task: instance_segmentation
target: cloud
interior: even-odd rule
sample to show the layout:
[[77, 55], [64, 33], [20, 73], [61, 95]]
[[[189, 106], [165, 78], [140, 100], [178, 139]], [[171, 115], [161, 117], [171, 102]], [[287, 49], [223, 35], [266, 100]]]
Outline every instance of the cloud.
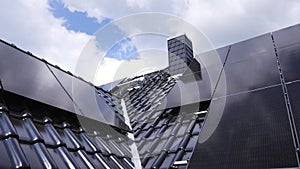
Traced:
[[291, 25], [296, 24], [300, 22], [300, 1], [292, 0], [287, 1], [283, 0], [274, 1], [270, 0], [229, 0], [219, 1], [215, 0], [209, 1], [201, 1], [191, 0], [186, 10], [182, 12], [181, 16], [194, 25], [205, 33], [215, 46], [222, 46], [256, 36], [260, 34], [266, 33]]
[[113, 76], [117, 72], [118, 68], [122, 62], [123, 61], [113, 58], [105, 57], [102, 61], [96, 72], [96, 75], [94, 80], [94, 84], [98, 86], [103, 85], [101, 84], [106, 84], [113, 81], [118, 80], [118, 79]]
[[108, 18], [115, 19], [128, 15], [141, 12], [162, 12], [173, 13], [172, 10], [174, 9], [170, 8], [170, 6], [173, 2], [168, 1], [154, 0], [149, 1], [149, 0], [114, 0], [106, 1], [108, 0], [96, 0], [98, 1], [90, 0], [81, 1], [69, 0], [62, 0], [65, 4], [70, 10], [70, 11], [74, 11], [87, 12], [88, 16], [98, 18], [98, 19], [100, 23], [104, 18]]
[[150, 2], [149, 0], [128, 0], [126, 1], [129, 7], [134, 8], [139, 8], [144, 9], [149, 8]]
[[65, 20], [56, 18], [53, 16], [49, 9], [48, 2], [45, 0], [29, 0], [25, 2], [21, 0], [12, 2], [9, 0], [3, 0], [1, 3], [0, 8], [2, 15], [0, 15], [0, 22], [2, 23], [0, 29], [0, 37], [7, 41], [15, 44], [22, 49], [27, 50], [31, 52], [39, 57], [44, 58], [50, 62], [58, 65], [67, 70], [74, 70], [77, 58], [79, 56], [82, 49], [90, 37], [86, 34], [67, 30], [63, 25], [64, 21]]
[[104, 84], [127, 77], [131, 78], [140, 75], [154, 71], [166, 68], [168, 63], [167, 57], [167, 52], [162, 50], [154, 49], [149, 49], [145, 50], [139, 51], [138, 56], [139, 54], [140, 59], [130, 60], [117, 60], [119, 59], [105, 57], [102, 61], [102, 62], [98, 67], [94, 81], [93, 81], [95, 85], [100, 85]]
[[[153, 71], [163, 69], [167, 67], [168, 62], [167, 55], [168, 55], [165, 49], [154, 46], [137, 46], [140, 50], [130, 51], [126, 57], [126, 58], [121, 59], [117, 57], [104, 57], [107, 53], [97, 46], [97, 39], [95, 35], [94, 37], [90, 39], [79, 58], [78, 63], [76, 67], [75, 74], [79, 75], [82, 77], [98, 86], [104, 84], [127, 77], [132, 77]], [[133, 37], [130, 42], [129, 49], [133, 45], [140, 42], [144, 39], [137, 37]], [[115, 51], [118, 56], [117, 52], [122, 53], [127, 50], [125, 44], [125, 49], [120, 48], [120, 50]], [[139, 57], [135, 59], [127, 59], [132, 57], [132, 55]], [[156, 38], [147, 37], [152, 40]]]
[[161, 12], [175, 15], [184, 19], [194, 25], [208, 37], [215, 46], [219, 47], [268, 32], [292, 25], [300, 22], [300, 1], [296, 0], [280, 0], [276, 1], [268, 0], [226, 0], [222, 1], [214, 0], [209, 1], [201, 0], [169, 0], [163, 1], [159, 0], [145, 1], [134, 0], [120, 1], [116, 0], [106, 1], [102, 0], [98, 1], [89, 0], [85, 1], [63, 0], [70, 9], [82, 11], [86, 11], [89, 15], [98, 18], [101, 22], [101, 18], [108, 17], [112, 19], [116, 19], [128, 15], [140, 12]]

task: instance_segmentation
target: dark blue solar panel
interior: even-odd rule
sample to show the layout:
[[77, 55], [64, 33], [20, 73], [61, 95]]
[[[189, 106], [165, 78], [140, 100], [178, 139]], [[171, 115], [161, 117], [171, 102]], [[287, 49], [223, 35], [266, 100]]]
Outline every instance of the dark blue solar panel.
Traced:
[[262, 54], [263, 53], [267, 53], [267, 55], [274, 56], [275, 58], [275, 53], [271, 36], [270, 34], [266, 34], [244, 41], [231, 45], [230, 52], [227, 58], [227, 63], [239, 62], [240, 61], [254, 57], [259, 59]]
[[[293, 141], [286, 107], [284, 101], [282, 89], [281, 85], [278, 86], [253, 92], [245, 93], [218, 99], [212, 101], [209, 109], [208, 116], [212, 113], [223, 113], [222, 117], [216, 129], [208, 139], [197, 145], [191, 160], [189, 167], [194, 168], [270, 168], [293, 167], [298, 167], [296, 152]], [[223, 112], [220, 107], [225, 100], [225, 108]], [[202, 131], [200, 137], [204, 136]], [[206, 121], [204, 125], [208, 123]]]
[[220, 64], [224, 64], [229, 48], [229, 46], [224, 46], [226, 47], [219, 48], [215, 50], [210, 51], [203, 53], [200, 54], [194, 57], [200, 62], [200, 63], [202, 67], [206, 67], [214, 65], [215, 65], [219, 62], [216, 62], [217, 59], [220, 63]]
[[286, 82], [288, 82], [300, 79], [299, 73], [300, 53], [300, 24], [290, 27], [274, 32], [273, 31], [273, 36], [279, 59], [283, 74]]
[[300, 82], [298, 81], [299, 82], [295, 82], [288, 84], [287, 85], [288, 95], [290, 100], [293, 114], [293, 119], [294, 117], [297, 133], [299, 137], [300, 133]]
[[[276, 56], [268, 53], [261, 53], [257, 55], [257, 56], [242, 60], [238, 62], [226, 63], [224, 68], [224, 72], [218, 85], [217, 84], [217, 89], [214, 98], [226, 95], [252, 90], [278, 84], [280, 84], [280, 78], [277, 63]], [[224, 90], [225, 87], [226, 93], [219, 92]], [[228, 57], [232, 56], [230, 52]]]
[[97, 120], [114, 125], [118, 126], [118, 124], [115, 124], [115, 113], [108, 105], [101, 96], [99, 96], [94, 86], [92, 86], [89, 84], [70, 75], [54, 67], [49, 65], [50, 68], [53, 72], [59, 81], [66, 90], [78, 108], [76, 111], [83, 114], [84, 116]]
[[285, 48], [278, 49], [278, 51], [279, 59], [283, 74], [285, 78], [285, 81], [288, 82], [300, 79], [300, 73], [299, 75], [300, 69], [300, 43], [293, 45], [285, 47]]
[[5, 90], [39, 101], [68, 111], [74, 112], [74, 106], [72, 100], [71, 100], [52, 74], [47, 67], [45, 63], [15, 48], [1, 42], [0, 43], [0, 56], [1, 60], [0, 65], [0, 76], [1, 82]]
[[272, 33], [275, 41], [277, 49], [278, 48], [282, 48], [299, 43], [300, 43], [300, 24], [293, 26], [283, 29], [276, 31]]

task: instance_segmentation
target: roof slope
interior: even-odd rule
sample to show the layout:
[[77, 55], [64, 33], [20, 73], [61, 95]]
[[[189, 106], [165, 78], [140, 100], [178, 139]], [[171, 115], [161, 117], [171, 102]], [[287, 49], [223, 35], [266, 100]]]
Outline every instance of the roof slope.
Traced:
[[[180, 78], [175, 79], [168, 74], [166, 69], [130, 79], [126, 79], [111, 85], [107, 91], [90, 84], [69, 73], [64, 71], [13, 46], [1, 41], [0, 55], [1, 59], [0, 66], [0, 153], [0, 168], [132, 168], [140, 162], [143, 168], [274, 168], [299, 167], [300, 101], [300, 77], [299, 73], [300, 57], [300, 24], [285, 29], [263, 35], [216, 50], [220, 56], [223, 67], [216, 70], [214, 63], [204, 67], [201, 58], [210, 57], [210, 51], [195, 57], [201, 64], [201, 70], [202, 76], [194, 81], [185, 81]], [[78, 81], [79, 89], [84, 88], [91, 89], [96, 99], [101, 112], [107, 119], [98, 119], [92, 112], [89, 106], [76, 101], [71, 95], [72, 80]], [[214, 131], [207, 139], [203, 139], [207, 129], [215, 120], [219, 120]], [[211, 85], [210, 70], [213, 70], [219, 75], [216, 83]], [[224, 88], [221, 78], [226, 80], [226, 86], [227, 93], [223, 94], [219, 91]], [[131, 159], [137, 149], [138, 159]], [[35, 79], [37, 72], [42, 72], [42, 76]], [[30, 66], [40, 69], [28, 70]], [[49, 81], [42, 81], [44, 75]], [[191, 83], [198, 88], [190, 88]], [[225, 103], [224, 110], [219, 106]], [[82, 107], [86, 107], [85, 111], [81, 111]]]

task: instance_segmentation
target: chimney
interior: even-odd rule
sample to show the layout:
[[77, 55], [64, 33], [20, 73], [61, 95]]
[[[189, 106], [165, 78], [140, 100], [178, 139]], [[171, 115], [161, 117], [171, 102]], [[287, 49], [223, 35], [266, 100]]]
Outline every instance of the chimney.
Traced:
[[169, 39], [168, 40], [168, 53], [169, 67], [168, 67], [170, 75], [177, 75], [179, 74], [191, 76], [192, 75], [194, 76], [196, 80], [201, 80], [201, 72], [200, 74], [201, 67], [197, 60], [193, 58], [193, 50], [192, 43], [185, 34]]

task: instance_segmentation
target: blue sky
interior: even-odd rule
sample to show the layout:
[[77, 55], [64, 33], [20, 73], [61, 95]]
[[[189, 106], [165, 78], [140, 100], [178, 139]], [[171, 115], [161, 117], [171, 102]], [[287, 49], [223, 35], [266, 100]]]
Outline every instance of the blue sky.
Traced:
[[83, 32], [89, 35], [93, 35], [97, 30], [107, 24], [112, 20], [108, 18], [105, 18], [100, 24], [97, 20], [97, 18], [92, 17], [88, 17], [87, 12], [80, 12], [76, 11], [72, 12], [64, 5], [64, 3], [58, 0], [50, 0], [49, 2], [50, 8], [51, 6], [51, 11], [56, 18], [63, 18], [65, 19], [65, 23], [63, 24], [68, 30], [72, 30], [76, 32]]
[[118, 60], [127, 60], [138, 59], [139, 57], [137, 53], [138, 48], [137, 50], [136, 46], [132, 45], [131, 42], [131, 38], [125, 38], [112, 47], [111, 50], [108, 51], [106, 55], [107, 57], [114, 58]]
[[[52, 12], [54, 17], [58, 18], [62, 18], [66, 21], [62, 24], [66, 29], [77, 32], [81, 32], [85, 33], [89, 35], [94, 35], [96, 31], [100, 29], [107, 24], [109, 24], [112, 20], [108, 18], [104, 18], [100, 23], [98, 22], [97, 18], [88, 16], [87, 12], [83, 12], [75, 11], [71, 12], [65, 5], [62, 1], [58, 0], [50, 0], [49, 3]], [[137, 50], [136, 46], [131, 45], [131, 40], [130, 38], [126, 38], [116, 44], [108, 51], [107, 52], [106, 57], [118, 59], [116, 60], [125, 60], [138, 59], [138, 55], [136, 54]], [[118, 30], [116, 31], [120, 32], [122, 31]]]

